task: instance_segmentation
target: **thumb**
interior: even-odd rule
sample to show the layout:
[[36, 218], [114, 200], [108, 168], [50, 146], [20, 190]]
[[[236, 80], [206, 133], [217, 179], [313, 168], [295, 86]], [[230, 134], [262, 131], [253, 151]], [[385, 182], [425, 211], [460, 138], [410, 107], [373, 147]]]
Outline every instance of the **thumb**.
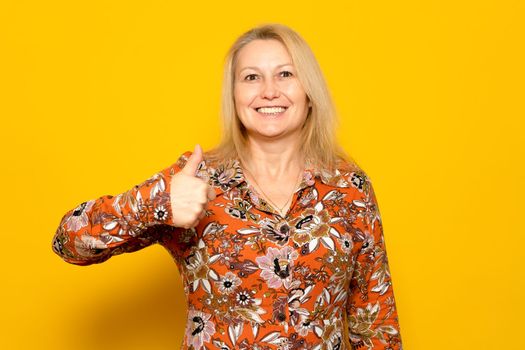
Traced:
[[194, 151], [189, 158], [186, 164], [182, 170], [182, 172], [186, 174], [191, 176], [195, 176], [198, 166], [202, 160], [202, 149], [199, 144], [197, 144], [194, 149]]

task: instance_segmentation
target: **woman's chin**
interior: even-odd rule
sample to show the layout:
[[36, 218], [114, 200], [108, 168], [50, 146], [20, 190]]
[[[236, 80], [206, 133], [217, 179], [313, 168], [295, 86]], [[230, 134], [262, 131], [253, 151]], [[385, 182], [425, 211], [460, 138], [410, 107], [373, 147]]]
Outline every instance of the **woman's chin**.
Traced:
[[249, 132], [249, 135], [255, 138], [262, 139], [278, 139], [291, 133], [291, 130], [287, 130], [286, 128], [266, 128], [262, 129], [254, 130], [251, 132]]

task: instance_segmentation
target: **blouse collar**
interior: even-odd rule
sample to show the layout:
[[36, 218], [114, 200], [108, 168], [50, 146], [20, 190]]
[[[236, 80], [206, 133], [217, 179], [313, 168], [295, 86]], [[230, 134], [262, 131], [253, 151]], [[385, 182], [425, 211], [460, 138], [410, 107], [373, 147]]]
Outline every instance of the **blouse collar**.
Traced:
[[[232, 159], [213, 162], [205, 158], [199, 165], [196, 174], [196, 176], [207, 182], [215, 190], [216, 196], [224, 193], [246, 182], [239, 159]], [[347, 162], [341, 162], [339, 166], [334, 170], [308, 168], [304, 170], [302, 178], [296, 192], [315, 184], [316, 179], [320, 180], [323, 184], [338, 188], [345, 188], [352, 187], [352, 182], [361, 180], [364, 174], [360, 168]], [[188, 150], [182, 157], [185, 163], [191, 154]], [[361, 175], [356, 177], [353, 175]]]

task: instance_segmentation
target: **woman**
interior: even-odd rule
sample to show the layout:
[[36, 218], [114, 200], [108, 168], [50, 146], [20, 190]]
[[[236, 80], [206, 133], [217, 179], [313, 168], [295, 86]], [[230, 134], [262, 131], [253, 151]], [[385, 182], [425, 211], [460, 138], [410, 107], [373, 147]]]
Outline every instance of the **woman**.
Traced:
[[369, 177], [337, 145], [334, 134], [335, 115], [332, 101], [320, 69], [310, 48], [298, 34], [286, 26], [274, 24], [257, 27], [245, 33], [234, 43], [227, 56], [224, 75], [222, 112], [224, 119], [224, 139], [214, 150], [204, 153], [197, 144], [193, 152], [186, 152], [172, 165], [126, 192], [113, 197], [109, 195], [82, 203], [63, 217], [53, 240], [53, 250], [67, 262], [83, 265], [103, 262], [114, 255], [134, 251], [159, 242], [171, 253], [181, 273], [188, 304], [187, 323], [182, 349], [402, 349], [401, 340], [379, 209]]

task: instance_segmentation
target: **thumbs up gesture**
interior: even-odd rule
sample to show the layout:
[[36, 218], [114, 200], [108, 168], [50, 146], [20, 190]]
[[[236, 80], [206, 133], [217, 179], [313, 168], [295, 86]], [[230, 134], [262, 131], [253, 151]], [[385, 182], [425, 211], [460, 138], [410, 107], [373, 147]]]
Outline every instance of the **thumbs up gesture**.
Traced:
[[183, 169], [174, 175], [171, 180], [170, 189], [170, 196], [173, 224], [174, 226], [188, 229], [197, 226], [200, 220], [204, 217], [207, 203], [216, 197], [213, 188], [204, 181], [196, 176], [197, 168], [203, 157], [200, 145], [196, 145], [194, 150]]

